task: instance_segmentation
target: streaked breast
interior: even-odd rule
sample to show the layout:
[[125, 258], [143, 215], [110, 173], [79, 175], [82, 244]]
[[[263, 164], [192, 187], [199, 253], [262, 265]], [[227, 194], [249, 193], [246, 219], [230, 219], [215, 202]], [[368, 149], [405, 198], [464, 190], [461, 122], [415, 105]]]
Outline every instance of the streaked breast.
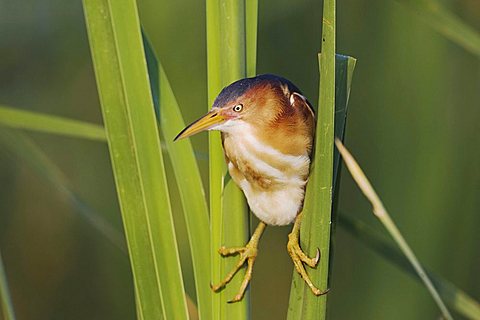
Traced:
[[303, 202], [305, 185], [308, 177], [310, 161], [307, 149], [303, 155], [285, 154], [258, 140], [249, 130], [244, 130], [242, 134], [234, 134], [223, 133], [223, 139], [224, 149], [230, 174], [239, 187], [243, 190], [252, 211], [265, 223], [273, 225], [285, 225], [291, 223], [301, 209]]

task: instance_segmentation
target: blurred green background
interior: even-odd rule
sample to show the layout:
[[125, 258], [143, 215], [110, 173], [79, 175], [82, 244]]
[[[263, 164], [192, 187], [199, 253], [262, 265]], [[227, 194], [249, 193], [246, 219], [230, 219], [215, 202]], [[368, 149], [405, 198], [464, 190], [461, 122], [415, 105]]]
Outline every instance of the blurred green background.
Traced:
[[[358, 58], [351, 92], [346, 142], [370, 178], [402, 232], [424, 264], [476, 298], [480, 298], [478, 275], [480, 268], [480, 138], [480, 66], [478, 58], [441, 36], [425, 24], [419, 16], [395, 1], [339, 0], [337, 6], [337, 51]], [[80, 205], [72, 202], [5, 147], [0, 144], [0, 246], [18, 319], [135, 319], [135, 309], [128, 260], [124, 252], [106, 240], [82, 215]], [[79, 119], [102, 124], [101, 114], [80, 1], [0, 1], [0, 104]], [[329, 319], [437, 319], [438, 311], [425, 288], [376, 255], [339, 227], [335, 234], [334, 260], [329, 299]], [[168, 1], [138, 0], [142, 22], [164, 66], [187, 122], [195, 119], [206, 111], [205, 5], [203, 1]], [[318, 80], [317, 52], [320, 46], [321, 24], [321, 1], [259, 1], [258, 73], [273, 73], [285, 76], [298, 85], [312, 102], [317, 102]], [[28, 134], [60, 168], [79, 197], [120, 232], [122, 228], [106, 144], [37, 133]], [[286, 317], [292, 265], [285, 246], [290, 227], [268, 228], [262, 241], [252, 283], [252, 319], [282, 319]], [[369, 205], [344, 170], [341, 185], [339, 212], [360, 218], [382, 233], [382, 227], [371, 215]], [[194, 291], [187, 239], [178, 201], [173, 201], [187, 291], [194, 297]], [[474, 0], [440, 1], [467, 23], [480, 31], [480, 2]], [[207, 171], [207, 154], [206, 134], [193, 138], [204, 177]]]

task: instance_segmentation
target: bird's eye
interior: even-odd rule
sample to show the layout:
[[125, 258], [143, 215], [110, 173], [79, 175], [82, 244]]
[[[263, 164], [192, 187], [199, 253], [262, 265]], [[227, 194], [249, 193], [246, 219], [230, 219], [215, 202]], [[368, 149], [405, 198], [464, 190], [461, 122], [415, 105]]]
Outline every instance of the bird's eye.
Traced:
[[241, 104], [237, 104], [239, 105], [235, 105], [233, 108], [233, 111], [238, 112], [242, 111], [243, 107], [243, 105]]

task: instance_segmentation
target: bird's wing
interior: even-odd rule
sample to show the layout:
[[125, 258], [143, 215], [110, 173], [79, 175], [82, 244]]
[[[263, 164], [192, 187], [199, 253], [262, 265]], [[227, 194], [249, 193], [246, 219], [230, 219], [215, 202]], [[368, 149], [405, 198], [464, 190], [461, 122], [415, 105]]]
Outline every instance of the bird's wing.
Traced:
[[315, 120], [315, 116], [314, 111], [309, 101], [304, 96], [297, 92], [292, 92], [290, 98], [290, 103], [293, 107], [304, 110], [306, 116], [311, 116]]

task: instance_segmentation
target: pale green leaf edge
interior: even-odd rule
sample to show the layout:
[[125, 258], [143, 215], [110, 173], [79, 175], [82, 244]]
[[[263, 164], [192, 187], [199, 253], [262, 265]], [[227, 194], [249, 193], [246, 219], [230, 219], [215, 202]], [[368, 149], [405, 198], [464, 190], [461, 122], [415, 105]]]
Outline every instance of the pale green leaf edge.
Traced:
[[88, 139], [96, 141], [106, 141], [105, 129], [100, 125], [67, 118], [36, 112], [28, 111], [3, 105], [0, 105], [0, 125], [13, 128], [30, 130], [34, 131], [66, 136], [71, 137]]
[[[352, 217], [342, 213], [339, 216], [339, 225], [349, 233], [378, 255], [395, 266], [400, 270], [406, 273], [421, 284], [421, 279], [415, 271], [406, 257], [396, 248], [395, 248], [382, 237], [372, 228], [357, 218]], [[480, 320], [480, 303], [463, 291], [445, 279], [426, 269], [428, 275], [434, 284], [443, 300], [452, 308], [460, 314], [472, 320]]]
[[15, 320], [15, 314], [13, 305], [8, 284], [7, 276], [2, 257], [1, 250], [0, 252], [0, 305], [4, 320]]
[[432, 0], [396, 0], [396, 2], [403, 4], [409, 9], [416, 13], [420, 19], [440, 34], [476, 56], [480, 58], [480, 33], [464, 22], [442, 5], [440, 1]]
[[186, 224], [190, 248], [193, 266], [195, 286], [197, 295], [197, 307], [199, 319], [212, 319], [211, 299], [212, 295], [210, 287], [210, 244], [209, 240], [210, 234], [208, 207], [199, 169], [190, 139], [174, 142], [174, 138], [185, 126], [181, 111], [162, 65], [145, 35], [144, 42], [153, 97], [159, 114], [159, 126], [163, 136], [168, 155], [172, 165], [179, 192]]

